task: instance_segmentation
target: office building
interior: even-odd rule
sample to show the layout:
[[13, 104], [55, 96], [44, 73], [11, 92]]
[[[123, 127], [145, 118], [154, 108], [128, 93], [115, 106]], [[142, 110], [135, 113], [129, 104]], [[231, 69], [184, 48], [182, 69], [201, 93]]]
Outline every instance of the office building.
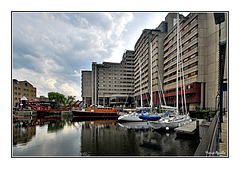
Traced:
[[82, 100], [84, 104], [85, 105], [87, 106], [92, 105], [92, 71], [82, 70], [81, 73], [82, 77], [81, 75], [82, 80], [81, 78], [82, 94]]
[[[164, 38], [167, 32], [164, 32], [160, 29], [144, 29], [140, 37], [137, 41], [134, 48], [135, 52], [134, 61], [134, 94], [135, 102], [136, 106], [149, 106], [151, 97], [150, 93], [151, 91], [151, 87], [152, 85], [153, 99], [153, 105], [157, 105], [161, 98], [159, 93], [160, 89], [160, 82], [162, 82], [162, 73], [163, 68], [162, 64], [163, 60], [163, 46]], [[151, 70], [152, 72], [152, 84], [151, 81]], [[140, 97], [142, 93], [142, 98]]]
[[[177, 61], [177, 13], [169, 13], [156, 29], [144, 29], [141, 34], [134, 47], [134, 51], [126, 51], [124, 55], [121, 63], [117, 63], [103, 62], [102, 64], [92, 63], [92, 71], [87, 73], [86, 84], [92, 84], [88, 94], [83, 94], [83, 98], [88, 97], [92, 104], [97, 104], [113, 106], [127, 105], [142, 106], [150, 106], [151, 96], [152, 91], [152, 103], [154, 107], [159, 107], [164, 104], [171, 106], [176, 106], [176, 83]], [[216, 108], [217, 98], [219, 86], [218, 87], [219, 67], [219, 26], [215, 22], [213, 13], [190, 13], [185, 17], [180, 14], [179, 29], [179, 77], [178, 81], [179, 91], [179, 104], [181, 108], [182, 100], [180, 95], [182, 91], [180, 87], [184, 86], [186, 94], [186, 104], [189, 111], [199, 108]], [[221, 25], [221, 37], [220, 41], [226, 41], [228, 50], [228, 14], [225, 12], [225, 20]], [[228, 51], [226, 53], [224, 73], [224, 78], [227, 84], [228, 76]], [[224, 92], [223, 98], [223, 108], [228, 108], [228, 92]], [[82, 83], [82, 89], [87, 91], [87, 87], [83, 88], [85, 83]]]
[[[92, 71], [82, 71], [82, 97], [86, 106], [86, 102], [91, 103], [95, 105], [112, 106], [133, 106], [134, 82], [134, 78], [133, 74], [134, 70], [134, 51], [127, 50], [123, 55], [121, 63], [105, 62], [101, 63], [103, 64], [98, 64], [95, 62], [92, 63]], [[92, 82], [91, 89], [89, 87]], [[87, 102], [84, 100], [88, 100]]]
[[[184, 63], [179, 65], [179, 71], [182, 67], [184, 74], [180, 74], [179, 79], [179, 86], [183, 86], [182, 82], [183, 76], [185, 81], [186, 91], [186, 97], [188, 110], [194, 110], [197, 108], [212, 108], [216, 107], [216, 97], [218, 89], [218, 41], [219, 43], [218, 34], [218, 26], [215, 25], [213, 13], [191, 13], [186, 17], [180, 19], [180, 39], [179, 43], [180, 47], [180, 52], [179, 63]], [[168, 32], [164, 40], [164, 52], [163, 59], [164, 75], [163, 79], [165, 98], [168, 105], [176, 105], [176, 60], [177, 54], [176, 43], [177, 45], [176, 30], [177, 26], [173, 25], [172, 27], [168, 27]], [[227, 20], [222, 25], [222, 37], [221, 41], [227, 41]], [[166, 18], [169, 20], [175, 20], [178, 15], [169, 14]], [[225, 64], [225, 72], [227, 72], [227, 64]], [[225, 73], [225, 77], [227, 80], [227, 73]], [[225, 92], [225, 102], [227, 97]], [[179, 95], [181, 90], [179, 89]], [[224, 107], [226, 108], [226, 102]]]

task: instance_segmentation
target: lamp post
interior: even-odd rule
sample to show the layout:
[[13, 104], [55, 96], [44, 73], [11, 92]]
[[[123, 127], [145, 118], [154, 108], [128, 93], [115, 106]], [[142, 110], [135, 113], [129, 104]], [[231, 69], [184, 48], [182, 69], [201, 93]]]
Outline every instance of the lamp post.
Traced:
[[224, 74], [225, 57], [226, 49], [226, 41], [221, 42], [221, 23], [225, 21], [225, 14], [223, 13], [214, 13], [215, 24], [218, 25], [219, 25], [219, 61], [219, 69], [218, 74], [219, 72], [218, 78], [219, 82], [218, 83], [218, 91], [217, 95], [218, 99], [218, 110], [220, 111], [219, 118], [219, 126], [218, 124], [219, 132], [219, 140], [221, 143], [221, 124], [223, 121], [223, 91], [224, 91], [228, 90], [226, 88], [227, 84], [225, 83], [224, 82], [224, 78], [223, 80]]
[[224, 74], [225, 56], [226, 45], [226, 41], [221, 42], [221, 23], [225, 21], [225, 14], [223, 13], [214, 13], [215, 24], [218, 25], [219, 25], [219, 73], [218, 71], [219, 75], [218, 80], [219, 80], [218, 85], [218, 97], [219, 95], [218, 103], [218, 107], [220, 111], [220, 122], [224, 121], [222, 120], [223, 100], [223, 92], [225, 88], [226, 84], [223, 83], [224, 79], [223, 80]]

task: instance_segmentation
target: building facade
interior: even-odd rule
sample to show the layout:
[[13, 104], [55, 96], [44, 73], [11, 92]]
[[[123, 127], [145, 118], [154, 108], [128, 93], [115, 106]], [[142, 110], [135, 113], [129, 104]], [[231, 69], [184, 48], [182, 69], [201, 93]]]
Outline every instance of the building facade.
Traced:
[[[159, 93], [160, 89], [160, 83], [163, 79], [162, 73], [163, 65], [162, 67], [163, 43], [164, 37], [167, 33], [160, 29], [157, 29], [161, 26], [155, 29], [144, 29], [140, 37], [137, 41], [134, 48], [135, 49], [134, 64], [134, 94], [135, 102], [136, 106], [150, 106], [151, 88], [152, 85], [153, 99], [153, 104], [156, 105], [160, 102], [161, 98]], [[151, 80], [151, 72], [152, 74], [152, 83]], [[162, 25], [164, 24], [159, 24]]]
[[[134, 51], [127, 50], [123, 55], [121, 63], [103, 62], [102, 64], [98, 64], [95, 62], [92, 63], [92, 71], [88, 71], [88, 75], [86, 72], [82, 71], [82, 97], [85, 103], [86, 97], [93, 105], [114, 106], [127, 106], [133, 107], [134, 81], [134, 74], [133, 76], [134, 68]], [[89, 89], [90, 83], [91, 82], [87, 83], [90, 78], [92, 83]], [[89, 97], [91, 93], [91, 98]]]
[[[176, 88], [177, 56], [177, 13], [169, 13], [156, 29], [144, 29], [141, 34], [134, 47], [134, 51], [126, 51], [123, 56], [122, 63], [117, 63], [103, 62], [102, 64], [92, 63], [92, 71], [88, 73], [88, 77], [86, 81], [91, 79], [92, 84], [90, 89], [91, 93], [83, 94], [83, 98], [88, 97], [92, 104], [96, 104], [112, 106], [126, 105], [143, 106], [150, 106], [151, 94], [152, 89], [152, 103], [154, 107], [159, 107], [163, 104], [170, 106], [176, 106]], [[186, 95], [186, 99], [188, 110], [196, 110], [196, 108], [217, 108], [216, 101], [218, 92], [219, 60], [219, 26], [215, 24], [214, 13], [190, 13], [185, 17], [180, 14], [179, 29], [179, 76], [178, 80], [179, 92], [179, 103], [181, 107], [182, 101], [180, 95], [182, 91], [181, 87], [185, 89]], [[221, 37], [220, 41], [226, 41], [228, 47], [228, 14], [225, 12], [225, 20], [221, 25]], [[224, 79], [228, 80], [228, 52], [226, 52], [225, 66], [224, 71]], [[228, 108], [228, 92], [224, 92], [223, 108]], [[85, 90], [84, 85], [82, 82], [82, 89]], [[86, 84], [90, 84], [89, 80]], [[130, 100], [127, 98], [135, 98]]]
[[24, 96], [29, 100], [35, 100], [36, 98], [37, 93], [37, 89], [35, 87], [34, 88], [32, 84], [25, 80], [26, 81], [18, 81], [17, 79], [13, 79], [13, 106], [14, 106], [18, 103], [20, 103], [22, 97]]
[[[179, 43], [180, 51], [179, 62], [180, 70], [183, 69], [183, 70], [179, 77], [179, 87], [183, 85], [182, 80], [184, 79], [186, 91], [186, 98], [188, 110], [194, 110], [197, 108], [212, 108], [216, 107], [216, 97], [218, 90], [218, 41], [219, 43], [218, 34], [218, 26], [215, 25], [213, 13], [190, 13], [187, 17], [183, 17], [180, 21], [180, 39]], [[176, 78], [177, 62], [176, 64], [177, 51], [176, 46], [177, 42], [176, 33], [177, 27], [175, 24], [168, 32], [164, 40], [164, 53], [163, 57], [164, 73], [163, 82], [164, 86], [165, 98], [168, 105], [176, 105]], [[222, 25], [222, 40], [227, 41], [227, 20]], [[176, 19], [176, 15], [170, 15], [172, 20]], [[225, 64], [225, 72], [228, 72], [227, 68], [227, 64]], [[227, 94], [225, 93], [225, 100], [227, 99]], [[225, 73], [225, 77], [227, 80], [227, 73]], [[179, 94], [180, 96], [181, 89], [179, 88]], [[227, 107], [226, 102], [225, 103], [225, 108]]]
[[81, 75], [82, 80], [81, 78], [82, 94], [81, 92], [82, 96], [82, 100], [86, 106], [92, 105], [92, 71], [88, 71], [85, 70], [81, 71], [81, 73], [82, 77]]

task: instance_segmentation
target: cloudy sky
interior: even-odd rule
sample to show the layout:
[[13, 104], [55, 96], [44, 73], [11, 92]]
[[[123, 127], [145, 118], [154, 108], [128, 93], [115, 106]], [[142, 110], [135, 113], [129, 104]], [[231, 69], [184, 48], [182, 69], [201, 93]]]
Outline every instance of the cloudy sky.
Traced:
[[61, 93], [67, 96], [75, 96], [79, 100], [81, 96], [80, 75], [81, 70], [91, 70], [91, 63], [94, 62], [102, 63], [103, 61], [120, 62], [125, 49], [133, 51], [135, 43], [141, 34], [142, 30], [146, 28], [151, 29], [156, 28], [168, 13], [164, 12], [112, 12], [108, 13], [104, 12], [87, 12], [75, 13], [71, 12], [67, 13], [33, 12], [13, 12], [12, 15], [12, 78], [20, 80], [27, 80], [37, 88], [37, 96], [43, 95], [47, 97], [47, 93], [52, 91]]

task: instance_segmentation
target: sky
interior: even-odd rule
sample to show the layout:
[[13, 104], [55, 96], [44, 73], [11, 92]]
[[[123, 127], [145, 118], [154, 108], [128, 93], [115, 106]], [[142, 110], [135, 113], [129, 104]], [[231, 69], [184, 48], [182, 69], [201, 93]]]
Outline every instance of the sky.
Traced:
[[76, 99], [81, 99], [81, 70], [91, 70], [92, 62], [102, 63], [103, 62], [120, 62], [123, 54], [125, 50], [134, 50], [134, 45], [141, 34], [143, 29], [154, 29], [164, 20], [168, 12], [76, 12], [69, 12], [65, 13], [59, 12], [12, 12], [12, 78], [20, 81], [25, 80], [29, 81], [33, 86], [37, 88], [37, 96], [47, 96], [47, 92], [58, 92], [68, 96], [76, 96]]

